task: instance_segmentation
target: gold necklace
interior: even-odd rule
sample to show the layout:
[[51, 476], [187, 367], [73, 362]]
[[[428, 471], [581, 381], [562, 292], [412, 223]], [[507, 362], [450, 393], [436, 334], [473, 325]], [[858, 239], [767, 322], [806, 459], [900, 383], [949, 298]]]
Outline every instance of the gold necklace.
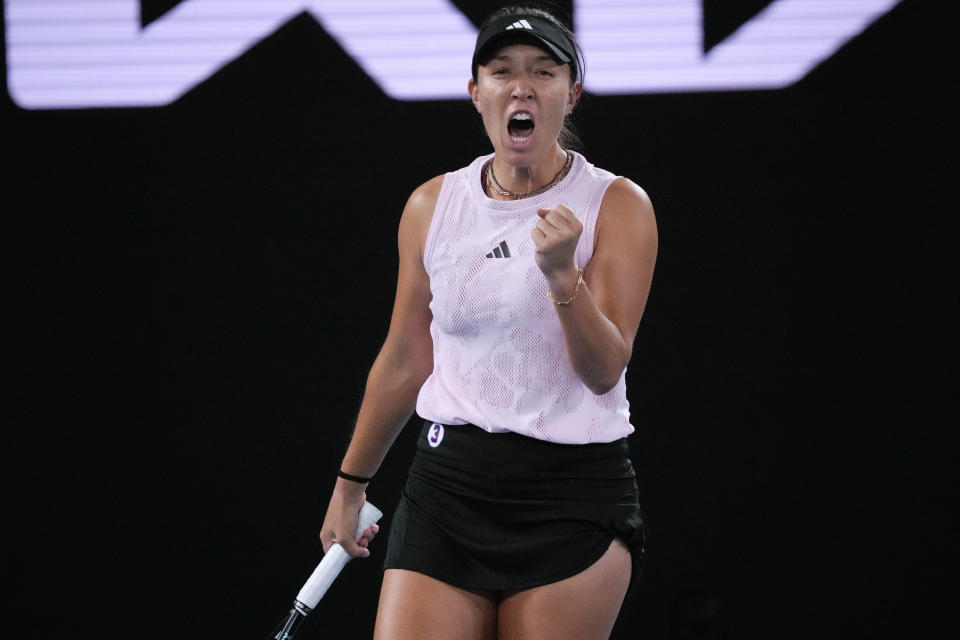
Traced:
[[566, 160], [564, 164], [561, 168], [549, 182], [542, 186], [527, 192], [512, 192], [502, 187], [496, 177], [493, 168], [493, 159], [490, 160], [487, 173], [488, 177], [487, 183], [489, 187], [493, 187], [500, 195], [516, 198], [522, 198], [536, 195], [545, 191], [553, 186], [566, 175], [572, 165], [573, 155], [568, 151], [566, 151]]

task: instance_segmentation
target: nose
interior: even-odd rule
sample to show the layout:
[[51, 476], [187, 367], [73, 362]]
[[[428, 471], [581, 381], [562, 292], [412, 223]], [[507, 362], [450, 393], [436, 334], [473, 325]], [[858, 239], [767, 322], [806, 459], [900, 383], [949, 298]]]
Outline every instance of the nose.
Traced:
[[524, 100], [533, 98], [533, 93], [532, 86], [526, 74], [520, 72], [516, 77], [511, 95], [512, 98]]

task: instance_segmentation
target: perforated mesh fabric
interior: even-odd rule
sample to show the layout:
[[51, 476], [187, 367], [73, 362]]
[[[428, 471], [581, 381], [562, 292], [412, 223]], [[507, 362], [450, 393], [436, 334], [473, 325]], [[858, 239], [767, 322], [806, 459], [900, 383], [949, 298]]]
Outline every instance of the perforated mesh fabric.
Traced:
[[632, 432], [623, 376], [610, 392], [597, 396], [586, 387], [572, 369], [566, 351], [562, 330], [555, 308], [546, 295], [546, 281], [534, 259], [534, 244], [530, 235], [537, 219], [536, 209], [562, 203], [576, 213], [584, 228], [575, 253], [576, 262], [584, 270], [593, 253], [595, 223], [604, 192], [616, 176], [588, 163], [580, 154], [575, 154], [571, 170], [562, 181], [543, 194], [522, 200], [501, 201], [488, 198], [481, 186], [480, 169], [491, 156], [480, 157], [464, 169], [445, 175], [424, 251], [424, 265], [430, 277], [434, 369], [418, 395], [417, 412], [426, 419], [447, 424], [472, 423], [492, 432], [511, 431], [553, 442], [576, 444], [613, 441]]

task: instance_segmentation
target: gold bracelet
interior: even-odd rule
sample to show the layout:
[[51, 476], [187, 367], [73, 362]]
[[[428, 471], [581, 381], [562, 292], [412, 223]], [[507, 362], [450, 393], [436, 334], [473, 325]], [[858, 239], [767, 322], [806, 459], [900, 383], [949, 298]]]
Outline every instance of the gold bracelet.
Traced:
[[584, 282], [583, 277], [583, 271], [577, 266], [578, 274], [578, 279], [573, 294], [566, 300], [557, 300], [550, 289], [548, 288], [547, 292], [548, 296], [556, 306], [568, 305], [576, 299], [579, 293], [580, 287]]

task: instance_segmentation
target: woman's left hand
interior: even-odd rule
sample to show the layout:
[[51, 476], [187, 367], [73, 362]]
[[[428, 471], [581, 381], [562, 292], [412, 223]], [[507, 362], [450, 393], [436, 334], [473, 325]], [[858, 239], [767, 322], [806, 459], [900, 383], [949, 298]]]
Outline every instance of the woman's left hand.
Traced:
[[548, 280], [552, 280], [555, 276], [576, 271], [574, 254], [582, 229], [582, 225], [572, 210], [562, 204], [558, 204], [552, 208], [542, 208], [537, 211], [539, 217], [531, 234], [535, 247], [535, 261]]

